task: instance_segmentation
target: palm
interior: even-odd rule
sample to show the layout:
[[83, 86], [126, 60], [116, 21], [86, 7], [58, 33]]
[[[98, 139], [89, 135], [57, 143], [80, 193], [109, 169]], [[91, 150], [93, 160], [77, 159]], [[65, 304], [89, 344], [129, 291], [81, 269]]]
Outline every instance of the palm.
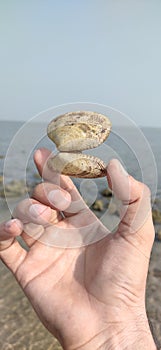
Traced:
[[[97, 242], [87, 246], [75, 249], [71, 248], [64, 249], [44, 245], [40, 241], [35, 241], [27, 255], [26, 259], [17, 272], [17, 277], [25, 292], [31, 301], [41, 320], [49, 330], [59, 338], [60, 334], [68, 341], [77, 335], [77, 342], [81, 344], [82, 337], [88, 343], [89, 328], [91, 328], [91, 337], [96, 336], [94, 332], [95, 328], [95, 323], [97, 323], [97, 333], [104, 332], [111, 324], [111, 320], [115, 313], [115, 309], [116, 301], [124, 309], [128, 302], [130, 307], [130, 296], [136, 293], [136, 304], [141, 296], [136, 286], [142, 284], [141, 277], [136, 272], [136, 278], [132, 279], [137, 283], [135, 285], [131, 283], [131, 273], [138, 260], [138, 252], [135, 247], [131, 247], [130, 243], [121, 237], [118, 240], [118, 231], [114, 235], [108, 234], [105, 238]], [[77, 224], [81, 224], [85, 222], [87, 217], [91, 221], [94, 216], [88, 209], [82, 214], [77, 214]], [[70, 216], [70, 218], [65, 218], [61, 225], [68, 231], [75, 216]], [[88, 335], [81, 333], [78, 340], [78, 336], [82, 323], [86, 319], [88, 326]], [[69, 319], [77, 319], [77, 322], [72, 329]], [[148, 268], [148, 261], [144, 256], [142, 252], [139, 252], [140, 258], [145, 259]], [[127, 273], [125, 280], [125, 272], [128, 263], [129, 277]], [[124, 289], [127, 284], [129, 289], [125, 291]], [[102, 232], [102, 226], [100, 222], [100, 232]], [[94, 318], [97, 313], [97, 320]], [[124, 303], [123, 300], [123, 294], [125, 298]], [[80, 313], [80, 317], [75, 317]], [[119, 298], [122, 294], [122, 300]]]
[[[14, 264], [10, 262], [6, 251], [2, 252], [2, 258], [15, 274], [18, 280], [32, 304], [42, 322], [61, 342], [64, 348], [73, 349], [79, 348], [86, 349], [85, 344], [90, 344], [92, 350], [94, 341], [105, 333], [106, 340], [115, 323], [115, 331], [120, 331], [120, 324], [123, 328], [134, 316], [135, 310], [139, 307], [144, 310], [144, 295], [149, 259], [149, 254], [153, 242], [154, 232], [150, 211], [149, 193], [144, 192], [140, 200], [141, 185], [128, 177], [125, 178], [115, 166], [111, 173], [113, 183], [108, 179], [117, 197], [122, 201], [124, 210], [128, 199], [130, 204], [116, 233], [111, 235], [85, 204], [69, 178], [61, 176], [60, 186], [70, 193], [72, 201], [70, 206], [64, 211], [64, 220], [60, 215], [59, 210], [50, 207], [47, 194], [55, 185], [49, 183], [54, 176], [46, 170], [45, 163], [50, 152], [44, 150], [42, 160], [36, 159], [37, 168], [47, 182], [44, 186], [40, 185], [34, 190], [33, 201], [44, 203], [48, 209], [48, 224], [44, 224], [44, 231], [38, 240], [33, 237], [32, 231], [33, 227], [30, 223], [30, 216], [26, 217], [26, 201], [18, 207], [16, 214], [19, 219], [25, 222], [22, 237], [30, 248], [28, 252], [24, 252], [13, 243]], [[141, 202], [144, 198], [146, 203], [142, 203], [143, 215], [139, 220], [145, 219], [143, 223], [134, 219]], [[135, 234], [130, 232], [137, 222]], [[127, 195], [130, 180], [130, 201]], [[41, 216], [35, 222], [42, 225]], [[117, 313], [118, 308], [120, 313]]]

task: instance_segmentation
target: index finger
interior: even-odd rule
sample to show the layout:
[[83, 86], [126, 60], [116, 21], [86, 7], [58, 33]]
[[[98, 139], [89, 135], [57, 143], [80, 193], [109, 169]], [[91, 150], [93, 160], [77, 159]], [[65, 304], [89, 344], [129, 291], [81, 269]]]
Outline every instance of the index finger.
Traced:
[[37, 150], [34, 155], [34, 160], [37, 168], [41, 177], [45, 180], [55, 184], [61, 187], [65, 190], [70, 193], [71, 197], [71, 205], [66, 209], [68, 210], [64, 211], [65, 216], [69, 216], [79, 212], [80, 211], [84, 209], [88, 209], [87, 205], [86, 205], [77, 189], [72, 181], [69, 177], [64, 175], [60, 175], [59, 173], [51, 171], [48, 167], [47, 165], [47, 161], [51, 155], [52, 153], [47, 149], [43, 148]]

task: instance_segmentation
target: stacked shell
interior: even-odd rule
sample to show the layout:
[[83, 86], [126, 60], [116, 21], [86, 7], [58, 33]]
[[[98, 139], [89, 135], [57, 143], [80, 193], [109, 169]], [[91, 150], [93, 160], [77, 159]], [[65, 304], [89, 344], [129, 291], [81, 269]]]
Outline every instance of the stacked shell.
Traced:
[[109, 135], [111, 128], [111, 121], [105, 116], [96, 112], [84, 111], [79, 111], [77, 112], [73, 112], [67, 113], [56, 118], [49, 123], [47, 130], [48, 137], [55, 143], [59, 151], [56, 155], [48, 160], [48, 165], [50, 169], [65, 175], [82, 178], [94, 178], [106, 176], [106, 165], [102, 160], [96, 157], [81, 153], [81, 151], [94, 148], [103, 143]]

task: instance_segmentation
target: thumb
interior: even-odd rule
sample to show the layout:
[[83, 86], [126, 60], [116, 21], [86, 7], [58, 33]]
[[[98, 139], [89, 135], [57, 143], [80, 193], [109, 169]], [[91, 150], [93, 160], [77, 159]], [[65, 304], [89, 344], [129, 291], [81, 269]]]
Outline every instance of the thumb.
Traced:
[[128, 174], [117, 159], [113, 159], [108, 165], [107, 170], [107, 177], [109, 185], [117, 199], [121, 200], [120, 219], [120, 223], [117, 232], [124, 237], [133, 236], [138, 237], [139, 244], [144, 244], [144, 246], [147, 241], [148, 246], [148, 250], [151, 249], [154, 239], [154, 228], [152, 220], [151, 200], [150, 191], [148, 187], [142, 183], [136, 180]]

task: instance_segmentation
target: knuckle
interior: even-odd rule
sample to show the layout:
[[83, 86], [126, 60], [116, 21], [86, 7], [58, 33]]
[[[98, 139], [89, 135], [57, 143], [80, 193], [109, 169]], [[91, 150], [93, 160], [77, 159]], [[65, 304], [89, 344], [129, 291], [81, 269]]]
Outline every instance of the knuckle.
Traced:
[[151, 197], [151, 191], [149, 187], [145, 184], [143, 184], [144, 192], [146, 197]]
[[140, 182], [140, 193], [141, 193], [143, 198], [146, 199], [152, 198], [151, 197], [151, 191], [149, 187], [145, 184]]
[[44, 183], [39, 183], [41, 184], [37, 184], [34, 188], [32, 193], [32, 197], [35, 198], [39, 198], [40, 197], [40, 193], [44, 192]]

